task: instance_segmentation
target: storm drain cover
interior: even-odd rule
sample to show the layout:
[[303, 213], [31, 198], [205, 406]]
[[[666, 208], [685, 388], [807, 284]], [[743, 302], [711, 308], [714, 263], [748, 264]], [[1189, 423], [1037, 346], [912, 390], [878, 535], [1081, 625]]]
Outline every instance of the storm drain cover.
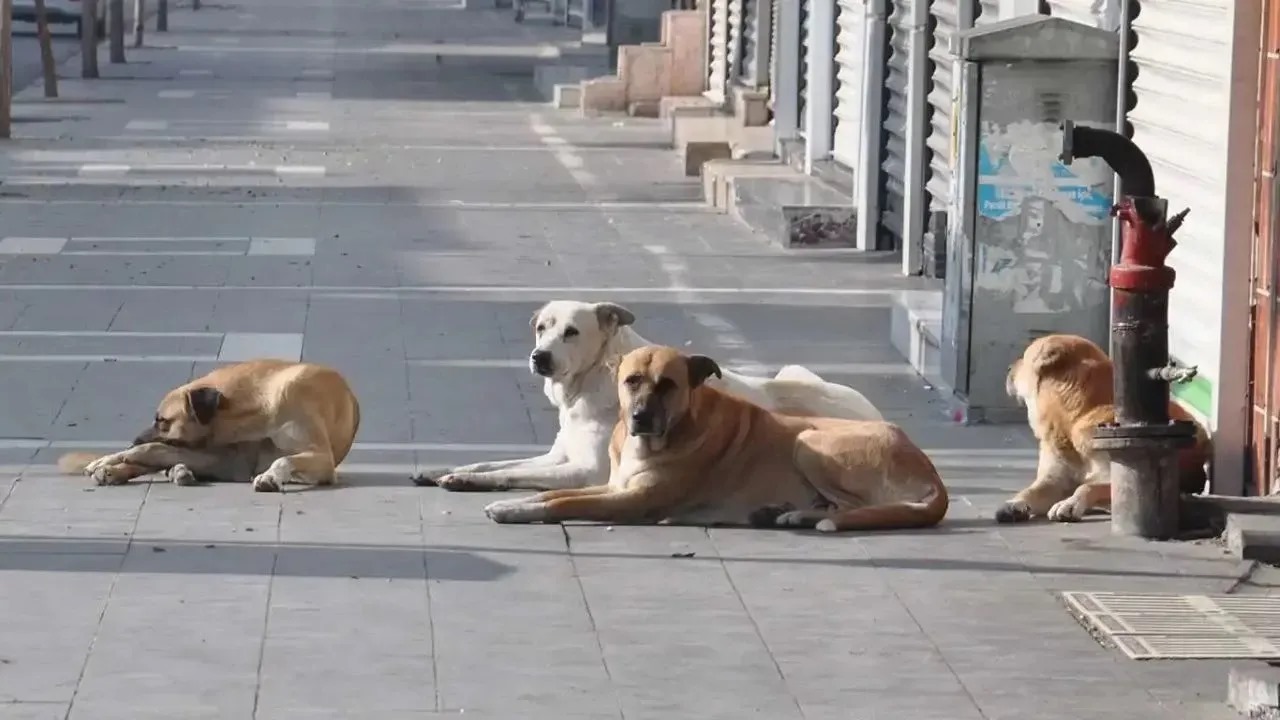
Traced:
[[1068, 591], [1062, 594], [1070, 609], [1084, 619], [1092, 629], [1120, 648], [1130, 659], [1280, 659], [1280, 597], [1137, 594]]

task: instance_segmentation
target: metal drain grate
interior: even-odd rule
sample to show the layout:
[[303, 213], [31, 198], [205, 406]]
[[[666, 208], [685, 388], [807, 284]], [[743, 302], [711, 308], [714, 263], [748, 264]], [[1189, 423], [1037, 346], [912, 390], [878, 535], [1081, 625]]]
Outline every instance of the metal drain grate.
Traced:
[[1223, 596], [1136, 594], [1067, 591], [1062, 594], [1069, 607], [1132, 659], [1280, 659], [1280, 598]]

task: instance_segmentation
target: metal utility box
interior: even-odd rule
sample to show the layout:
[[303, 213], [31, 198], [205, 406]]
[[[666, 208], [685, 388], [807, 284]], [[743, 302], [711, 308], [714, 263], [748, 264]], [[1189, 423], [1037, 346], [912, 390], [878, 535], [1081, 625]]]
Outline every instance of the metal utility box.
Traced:
[[954, 173], [943, 304], [942, 373], [952, 393], [953, 415], [964, 422], [1025, 422], [1025, 410], [1005, 392], [1006, 369], [1033, 338], [1052, 333], [1072, 333], [1108, 346], [1110, 292], [1106, 281], [1112, 253], [1113, 172], [1097, 157], [1064, 165], [1058, 157], [1062, 147], [1061, 121], [1115, 129], [1118, 35], [1060, 18], [1032, 14], [960, 32], [951, 39], [954, 56], [952, 155]]

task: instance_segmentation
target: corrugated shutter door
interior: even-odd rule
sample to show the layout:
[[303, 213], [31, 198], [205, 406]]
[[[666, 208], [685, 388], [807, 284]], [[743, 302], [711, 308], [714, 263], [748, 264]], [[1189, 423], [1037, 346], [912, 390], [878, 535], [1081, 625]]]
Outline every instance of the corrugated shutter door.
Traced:
[[1143, 0], [1132, 25], [1136, 38], [1129, 57], [1139, 68], [1133, 86], [1137, 101], [1128, 118], [1134, 129], [1133, 141], [1151, 158], [1157, 193], [1168, 200], [1171, 214], [1189, 206], [1192, 210], [1177, 235], [1178, 247], [1167, 260], [1177, 273], [1177, 282], [1169, 297], [1169, 351], [1178, 361], [1199, 366], [1199, 376], [1217, 385], [1223, 261], [1230, 68], [1231, 64], [1232, 4], [1229, 0]]
[[730, 81], [738, 79], [742, 71], [741, 59], [744, 42], [743, 34], [744, 28], [744, 7], [747, 0], [729, 0], [728, 11], [728, 65], [727, 76]]
[[[756, 67], [756, 57], [760, 40], [760, 34], [758, 6], [761, 0], [743, 0], [743, 23], [741, 47], [739, 66], [742, 78], [747, 85], [754, 87], [760, 80], [760, 68]], [[770, 0], [762, 0], [767, 3]]]
[[856, 169], [860, 158], [861, 129], [862, 125], [865, 38], [865, 6], [858, 0], [837, 0], [837, 15], [835, 101], [833, 106], [834, 126], [832, 154], [835, 159], [848, 167]]
[[951, 178], [950, 163], [951, 126], [951, 102], [952, 64], [949, 50], [951, 38], [958, 28], [959, 3], [967, 0], [932, 0], [931, 15], [935, 24], [934, 41], [929, 53], [929, 57], [934, 66], [932, 73], [932, 86], [928, 94], [928, 102], [931, 109], [931, 126], [928, 131], [926, 144], [930, 152], [926, 186], [930, 201], [929, 210], [944, 210], [948, 208]]
[[724, 101], [727, 83], [729, 26], [729, 0], [712, 0], [710, 36], [710, 56], [708, 82], [708, 94], [714, 101]]
[[[902, 247], [904, 223], [905, 183], [907, 143], [907, 114], [910, 102], [908, 95], [909, 52], [911, 17], [911, 2], [907, 0], [893, 1], [889, 21], [889, 53], [885, 84], [885, 105], [884, 136], [885, 148], [882, 154], [881, 197], [881, 231], [878, 235], [888, 234], [892, 239], [893, 247]], [[921, 3], [928, 0], [914, 0]]]
[[772, 112], [776, 106], [776, 90], [779, 84], [778, 79], [777, 58], [780, 51], [780, 37], [779, 33], [780, 15], [780, 6], [781, 0], [770, 0], [770, 12], [771, 16], [770, 29], [770, 47], [768, 69], [769, 91], [769, 107]]
[[800, 11], [801, 16], [800, 31], [800, 54], [799, 71], [797, 87], [798, 93], [798, 121], [801, 135], [807, 137], [807, 124], [806, 119], [808, 94], [807, 77], [808, 64], [807, 60], [809, 41], [809, 34], [811, 11], [811, 0], [801, 0]]

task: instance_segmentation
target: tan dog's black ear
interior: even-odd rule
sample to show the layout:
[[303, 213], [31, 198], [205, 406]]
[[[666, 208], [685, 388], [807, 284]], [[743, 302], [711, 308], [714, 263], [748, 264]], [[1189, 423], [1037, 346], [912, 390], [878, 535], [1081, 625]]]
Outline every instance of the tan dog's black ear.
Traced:
[[217, 411], [226, 406], [225, 396], [216, 389], [211, 387], [198, 387], [187, 391], [187, 403], [190, 414], [201, 424], [208, 424], [213, 418]]
[[609, 329], [631, 325], [635, 322], [636, 316], [626, 308], [613, 303], [601, 302], [594, 305], [599, 324], [602, 329]]
[[700, 355], [693, 355], [688, 357], [687, 364], [689, 375], [690, 389], [700, 386], [712, 375], [718, 378], [722, 377], [721, 369], [712, 358]]

